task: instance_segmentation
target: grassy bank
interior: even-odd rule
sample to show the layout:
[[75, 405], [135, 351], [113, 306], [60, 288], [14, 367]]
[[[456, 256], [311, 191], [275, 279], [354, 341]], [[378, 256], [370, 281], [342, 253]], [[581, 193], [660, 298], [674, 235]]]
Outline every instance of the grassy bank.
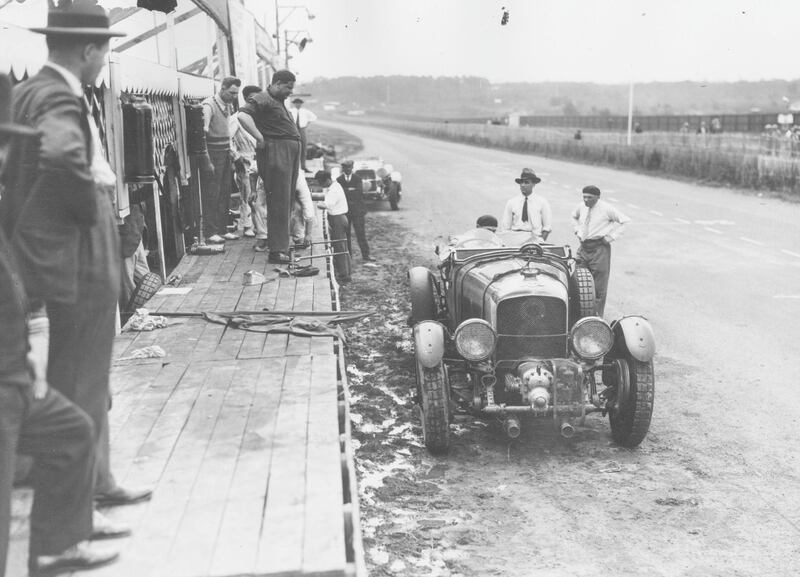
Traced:
[[692, 146], [673, 146], [642, 139], [629, 145], [622, 143], [596, 141], [592, 139], [574, 140], [571, 134], [544, 129], [526, 127], [514, 128], [503, 126], [447, 123], [400, 122], [369, 118], [368, 123], [435, 138], [490, 148], [496, 148], [534, 155], [633, 170], [740, 188], [777, 192], [789, 199], [800, 200], [800, 160], [766, 155], [746, 150], [733, 150], [729, 148], [697, 146], [694, 140]]

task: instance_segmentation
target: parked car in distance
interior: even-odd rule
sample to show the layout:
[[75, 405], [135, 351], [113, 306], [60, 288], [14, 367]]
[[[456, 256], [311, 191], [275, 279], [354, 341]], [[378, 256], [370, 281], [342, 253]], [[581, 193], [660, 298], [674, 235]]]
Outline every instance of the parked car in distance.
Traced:
[[378, 175], [378, 171], [382, 169], [384, 165], [383, 160], [379, 157], [367, 157], [369, 158], [353, 159], [353, 168], [354, 174], [361, 178], [364, 184], [364, 197], [370, 199], [383, 199], [383, 185], [382, 181]]

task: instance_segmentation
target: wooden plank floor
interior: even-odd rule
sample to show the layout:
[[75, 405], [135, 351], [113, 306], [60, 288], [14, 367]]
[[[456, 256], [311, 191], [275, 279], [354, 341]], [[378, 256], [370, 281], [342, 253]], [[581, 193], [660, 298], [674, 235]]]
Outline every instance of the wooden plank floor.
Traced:
[[[324, 259], [312, 261], [322, 274], [305, 278], [281, 277], [263, 253], [254, 253], [251, 240], [229, 241], [223, 254], [211, 256], [186, 256], [178, 268], [186, 294], [156, 295], [146, 306], [151, 313], [184, 313], [192, 316], [170, 317], [168, 327], [150, 332], [124, 332], [116, 338], [112, 374], [114, 405], [109, 415], [111, 423], [112, 467], [121, 486], [154, 488], [154, 498], [148, 503], [105, 510], [110, 519], [131, 526], [134, 535], [108, 544], [121, 550], [121, 562], [90, 573], [98, 577], [345, 576], [362, 574], [347, 547], [353, 535], [346, 535], [345, 513], [337, 374], [337, 348], [332, 337], [304, 337], [249, 332], [208, 322], [192, 313], [270, 310], [297, 311], [330, 311], [335, 304], [335, 285], [326, 275], [328, 267]], [[30, 504], [30, 491], [16, 491], [10, 576], [24, 575], [27, 534], [25, 516]], [[158, 344], [167, 354], [162, 358], [127, 360], [137, 349]], [[262, 273], [268, 281], [257, 286], [242, 286], [243, 273], [252, 270]]]

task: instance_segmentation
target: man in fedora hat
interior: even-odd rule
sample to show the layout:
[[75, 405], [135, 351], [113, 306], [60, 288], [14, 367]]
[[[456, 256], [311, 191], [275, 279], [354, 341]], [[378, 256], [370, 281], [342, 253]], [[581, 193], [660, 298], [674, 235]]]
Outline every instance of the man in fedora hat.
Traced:
[[[12, 251], [0, 225], [0, 326], [4, 327], [0, 333], [0, 577], [5, 576], [11, 516], [11, 497], [17, 451], [33, 458], [36, 468], [34, 477], [34, 501], [30, 517], [29, 563], [33, 574], [42, 569], [88, 569], [109, 563], [117, 559], [117, 554], [92, 551], [85, 542], [92, 536], [92, 521], [94, 478], [94, 434], [92, 421], [85, 413], [57, 391], [47, 386], [48, 320], [41, 303], [28, 303]], [[10, 121], [11, 82], [6, 75], [0, 75], [0, 172], [4, 164], [5, 152], [9, 141], [36, 143], [40, 138], [37, 130]]]
[[316, 115], [311, 111], [303, 107], [304, 100], [298, 97], [292, 100], [292, 105], [290, 112], [295, 123], [300, 133], [301, 141], [301, 152], [300, 156], [301, 168], [304, 172], [309, 172], [306, 165], [307, 155], [307, 135], [306, 131], [309, 124], [317, 120]]
[[507, 203], [499, 227], [499, 231], [530, 231], [533, 242], [545, 242], [551, 231], [551, 223], [552, 219], [550, 206], [547, 200], [537, 195], [533, 195], [533, 187], [542, 181], [531, 168], [523, 168], [520, 177], [514, 180], [519, 186], [521, 194], [512, 198]]
[[[116, 180], [102, 153], [102, 145], [97, 127], [90, 115], [82, 87], [94, 84], [106, 62], [110, 37], [124, 35], [111, 30], [108, 15], [94, 0], [73, 0], [49, 11], [47, 27], [31, 29], [46, 36], [48, 61], [38, 74], [13, 89], [13, 120], [37, 129], [42, 135], [40, 142], [12, 143], [2, 181], [5, 189], [0, 206], [0, 219], [17, 258], [29, 301], [45, 303], [50, 324], [48, 383], [84, 410], [91, 418], [95, 427], [97, 472], [94, 498], [102, 505], [126, 504], [149, 498], [150, 491], [128, 491], [118, 487], [110, 470], [108, 438], [109, 374], [115, 326], [120, 273], [120, 255], [117, 226], [112, 204]], [[103, 523], [105, 537], [127, 535], [129, 530]], [[99, 514], [94, 525], [105, 521]]]
[[611, 243], [619, 238], [630, 219], [611, 204], [600, 200], [601, 190], [596, 186], [590, 185], [582, 188], [583, 202], [571, 213], [573, 229], [581, 244], [577, 254], [577, 263], [588, 268], [593, 277], [595, 286], [595, 311], [598, 316], [603, 317], [610, 271]]

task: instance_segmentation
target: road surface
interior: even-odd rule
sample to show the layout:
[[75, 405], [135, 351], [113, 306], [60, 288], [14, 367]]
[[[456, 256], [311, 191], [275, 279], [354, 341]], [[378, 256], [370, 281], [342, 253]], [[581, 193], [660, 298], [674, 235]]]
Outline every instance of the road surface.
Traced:
[[[543, 179], [533, 192], [549, 199], [554, 217], [553, 243], [577, 246], [568, 215], [581, 201], [581, 187], [592, 183], [633, 221], [614, 246], [606, 318], [641, 313], [651, 321], [657, 337], [655, 413], [649, 435], [640, 448], [631, 452], [612, 445], [606, 419], [590, 417], [574, 443], [567, 443], [545, 431], [526, 431], [520, 441], [507, 448], [498, 432], [466, 427], [459, 446], [444, 460], [428, 459], [423, 464], [445, 467], [446, 473], [436, 478], [441, 494], [450, 495], [454, 509], [466, 507], [477, 512], [468, 520], [453, 517], [453, 525], [473, 524], [479, 538], [448, 541], [456, 550], [453, 572], [478, 575], [713, 575], [800, 574], [800, 310], [800, 205], [762, 196], [602, 168], [421, 138], [368, 126], [336, 124], [363, 139], [366, 155], [380, 155], [402, 173], [404, 194], [400, 212], [380, 214], [408, 231], [399, 244], [419, 247], [421, 261], [430, 260], [434, 244], [445, 244], [447, 236], [472, 227], [479, 214], [501, 215], [506, 200], [520, 192], [514, 181], [523, 167], [530, 167]], [[481, 485], [492, 499], [474, 491]]]

